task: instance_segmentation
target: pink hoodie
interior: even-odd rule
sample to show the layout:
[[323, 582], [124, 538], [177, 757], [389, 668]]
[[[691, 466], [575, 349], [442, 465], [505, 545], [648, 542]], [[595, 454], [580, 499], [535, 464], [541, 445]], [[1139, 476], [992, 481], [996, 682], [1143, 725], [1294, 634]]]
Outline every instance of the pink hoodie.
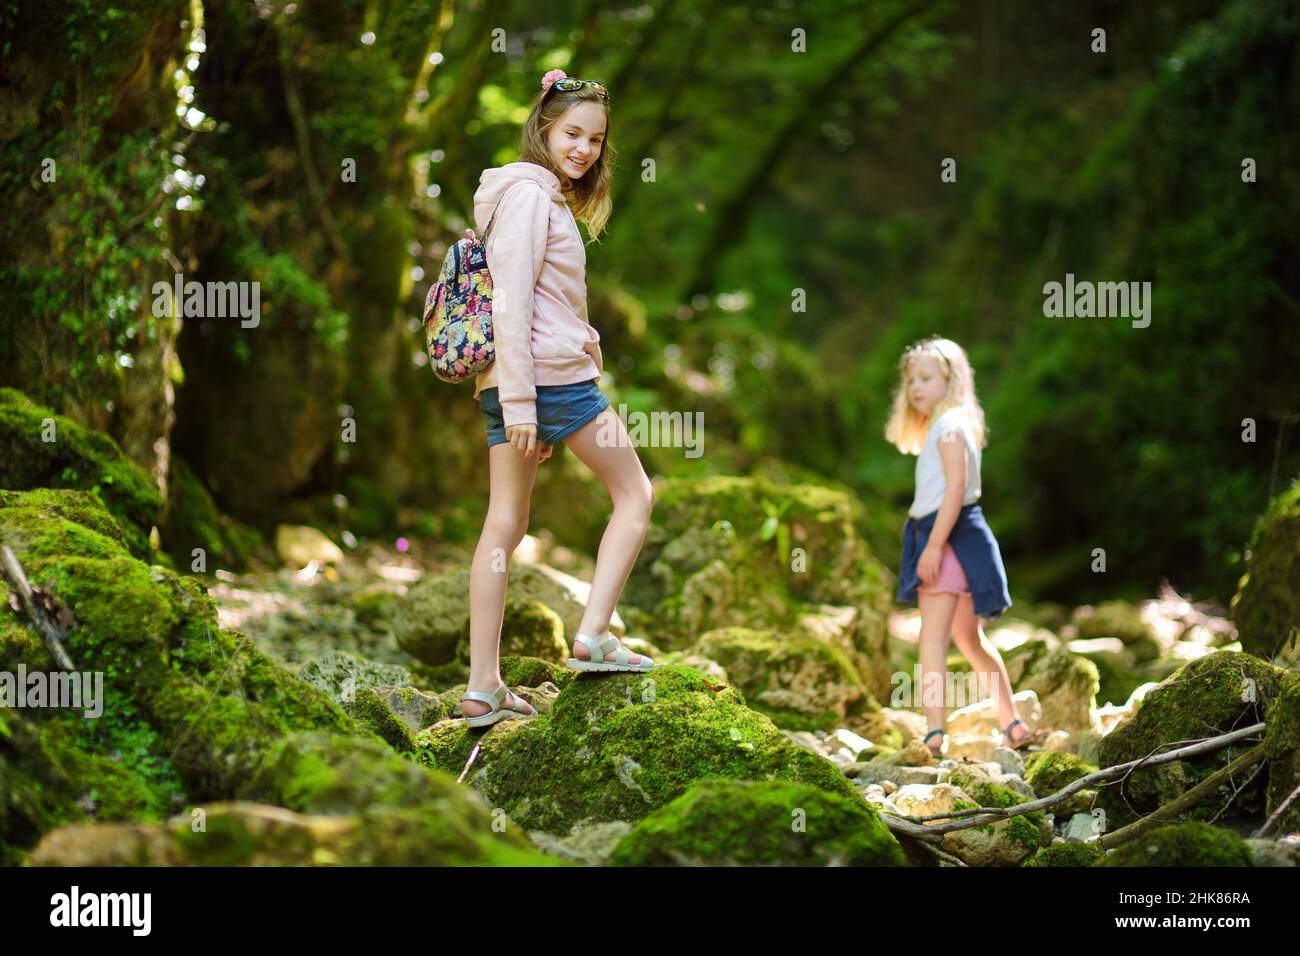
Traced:
[[584, 243], [555, 174], [532, 162], [516, 162], [483, 171], [474, 199], [474, 216], [477, 234], [481, 236], [497, 203], [503, 197], [485, 249], [493, 284], [492, 307], [495, 359], [488, 369], [476, 376], [475, 401], [484, 389], [497, 386], [505, 426], [537, 422], [535, 385], [571, 384], [598, 378], [603, 368], [598, 333], [587, 321]]

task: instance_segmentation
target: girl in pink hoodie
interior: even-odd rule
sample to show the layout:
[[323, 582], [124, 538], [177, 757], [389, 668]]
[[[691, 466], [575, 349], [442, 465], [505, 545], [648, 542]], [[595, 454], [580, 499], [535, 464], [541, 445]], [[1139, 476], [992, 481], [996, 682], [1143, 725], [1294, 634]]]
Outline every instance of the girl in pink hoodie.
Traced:
[[528, 529], [531, 493], [537, 468], [560, 440], [603, 481], [611, 496], [614, 510], [600, 545], [590, 593], [568, 666], [576, 670], [643, 671], [657, 666], [647, 657], [627, 651], [608, 630], [613, 612], [644, 540], [653, 502], [652, 486], [626, 432], [597, 383], [603, 367], [598, 333], [587, 321], [585, 250], [576, 219], [584, 220], [593, 239], [602, 232], [610, 214], [611, 151], [608, 145], [608, 92], [597, 82], [576, 80], [555, 69], [546, 74], [523, 131], [520, 160], [483, 172], [474, 200], [475, 223], [481, 236], [492, 222], [485, 244], [493, 285], [492, 308], [496, 361], [477, 377], [474, 396], [487, 420], [490, 480], [489, 507], [470, 576], [470, 679], [461, 706], [469, 726], [483, 726], [511, 716], [533, 716], [537, 711], [507, 689], [499, 674], [499, 646], [510, 557]]

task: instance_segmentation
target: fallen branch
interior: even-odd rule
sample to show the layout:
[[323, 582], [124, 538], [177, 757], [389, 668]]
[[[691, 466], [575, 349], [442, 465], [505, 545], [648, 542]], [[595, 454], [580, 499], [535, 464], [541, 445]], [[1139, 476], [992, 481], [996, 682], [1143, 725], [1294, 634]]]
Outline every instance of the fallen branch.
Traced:
[[[1158, 765], [1216, 751], [1263, 731], [1266, 725], [1262, 722], [1221, 735], [1198, 741], [1183, 747], [1105, 768], [1076, 780], [1058, 792], [1036, 800], [1005, 808], [974, 808], [921, 816], [896, 816], [882, 812], [881, 817], [893, 831], [931, 842], [938, 842], [945, 833], [958, 831], [1057, 806], [1091, 785], [1124, 776], [1139, 768]], [[937, 820], [949, 822], [929, 823]]]
[[31, 586], [20, 563], [9, 546], [5, 545], [0, 552], [0, 575], [11, 590], [11, 598], [16, 598], [20, 607], [32, 621], [56, 664], [64, 671], [74, 671], [75, 667], [64, 645], [67, 630], [72, 626], [73, 622], [67, 610], [56, 602], [52, 595], [42, 589]]
[[1102, 849], [1110, 849], [1134, 839], [1185, 809], [1191, 807], [1231, 778], [1237, 773], [1264, 759], [1265, 746], [1261, 743], [1247, 751], [1188, 790], [1176, 799], [1159, 807], [1151, 813], [1134, 822], [1102, 836], [1098, 842]]
[[1281, 816], [1300, 796], [1300, 785], [1299, 784], [1269, 817], [1265, 822], [1253, 835], [1256, 837], [1264, 837], [1272, 828]]

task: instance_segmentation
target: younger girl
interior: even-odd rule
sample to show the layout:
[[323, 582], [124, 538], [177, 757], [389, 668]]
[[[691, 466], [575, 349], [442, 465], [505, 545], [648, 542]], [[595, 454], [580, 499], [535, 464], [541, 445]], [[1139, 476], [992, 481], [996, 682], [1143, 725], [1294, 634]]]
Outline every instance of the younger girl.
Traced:
[[965, 352], [951, 340], [935, 336], [908, 347], [900, 361], [901, 376], [884, 436], [904, 453], [918, 454], [915, 495], [904, 530], [898, 596], [900, 601], [919, 603], [922, 619], [919, 660], [923, 710], [932, 729], [923, 740], [936, 756], [945, 749], [943, 688], [947, 686], [946, 662], [950, 632], [960, 651], [991, 687], [1000, 725], [1004, 725], [1002, 745], [1019, 750], [1042, 736], [1043, 731], [1031, 732], [1018, 717], [1006, 668], [995, 646], [985, 637], [978, 617], [997, 618], [1011, 605], [1001, 553], [979, 505], [981, 448], [986, 446], [984, 415], [974, 392], [973, 373]]
[[594, 239], [609, 219], [612, 153], [608, 144], [609, 94], [601, 83], [566, 77], [561, 69], [546, 73], [523, 130], [519, 161], [483, 171], [474, 200], [474, 218], [481, 236], [492, 223], [484, 243], [491, 277], [495, 361], [477, 377], [474, 395], [486, 420], [490, 478], [490, 504], [470, 574], [470, 678], [461, 706], [469, 726], [484, 726], [512, 716], [535, 716], [536, 710], [508, 690], [499, 673], [499, 649], [510, 557], [528, 528], [530, 499], [538, 465], [560, 440], [601, 479], [611, 496], [614, 510], [600, 544], [590, 593], [568, 666], [576, 670], [643, 671], [657, 667], [647, 657], [628, 652], [607, 628], [644, 539], [652, 507], [652, 487], [620, 419], [597, 384], [603, 367], [597, 331], [587, 322], [585, 250], [576, 219], [583, 219]]

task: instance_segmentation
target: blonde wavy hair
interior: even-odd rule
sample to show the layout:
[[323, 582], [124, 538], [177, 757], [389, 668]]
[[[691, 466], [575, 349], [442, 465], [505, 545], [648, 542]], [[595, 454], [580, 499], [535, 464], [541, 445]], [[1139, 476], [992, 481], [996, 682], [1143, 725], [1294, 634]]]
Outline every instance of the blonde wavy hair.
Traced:
[[[984, 412], [976, 396], [973, 371], [965, 351], [952, 340], [938, 336], [931, 336], [908, 347], [899, 360], [899, 379], [894, 392], [891, 413], [885, 428], [885, 438], [904, 453], [919, 454], [934, 419], [951, 408], [961, 408], [973, 430], [978, 447], [987, 447], [987, 438]], [[947, 392], [928, 416], [917, 411], [907, 395], [907, 380], [912, 364], [926, 354], [934, 356], [947, 382]]]
[[[616, 155], [610, 141], [610, 114], [608, 102], [587, 86], [573, 91], [543, 90], [534, 101], [527, 120], [523, 127], [519, 160], [539, 165], [557, 175], [576, 220], [584, 221], [592, 238], [596, 239], [603, 232], [612, 211], [610, 192]], [[554, 163], [547, 145], [548, 132], [570, 107], [582, 101], [592, 101], [604, 107], [607, 125], [599, 157], [581, 178], [573, 180]]]

